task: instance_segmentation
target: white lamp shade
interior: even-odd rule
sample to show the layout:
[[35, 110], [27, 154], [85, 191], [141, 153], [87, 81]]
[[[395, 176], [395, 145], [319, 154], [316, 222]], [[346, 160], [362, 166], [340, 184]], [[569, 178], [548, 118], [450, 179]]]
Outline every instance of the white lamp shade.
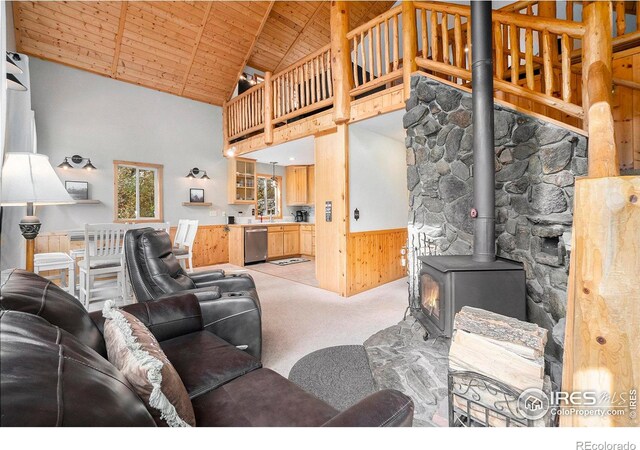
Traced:
[[6, 153], [2, 170], [1, 191], [2, 206], [21, 206], [30, 203], [37, 205], [50, 205], [75, 203], [66, 190], [50, 164], [48, 156], [36, 153], [22, 152]]

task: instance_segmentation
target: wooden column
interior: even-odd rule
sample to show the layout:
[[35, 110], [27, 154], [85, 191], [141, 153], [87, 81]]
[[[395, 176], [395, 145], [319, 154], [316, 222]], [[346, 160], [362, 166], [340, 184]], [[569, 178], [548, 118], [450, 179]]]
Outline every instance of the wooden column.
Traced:
[[350, 45], [346, 36], [349, 29], [349, 7], [347, 1], [332, 1], [330, 9], [331, 51], [331, 72], [333, 81], [334, 95], [334, 123], [339, 124], [347, 122], [350, 117], [350, 93], [353, 83], [353, 75], [351, 69]]
[[264, 78], [264, 126], [264, 138], [265, 144], [269, 145], [273, 143], [273, 94], [271, 77], [273, 73], [266, 71]]
[[589, 133], [589, 177], [602, 177], [619, 175], [619, 169], [618, 158], [615, 143], [611, 101], [612, 79], [611, 71], [612, 61], [612, 3], [608, 1], [593, 1], [584, 4], [583, 17], [585, 28], [585, 34], [583, 39], [582, 64], [583, 87], [582, 92], [585, 115], [584, 123], [586, 129]]
[[[630, 389], [637, 389], [640, 384], [640, 294], [638, 287], [640, 268], [640, 248], [638, 239], [640, 227], [640, 177], [610, 177], [606, 178], [584, 178], [576, 181], [574, 213], [574, 229], [567, 309], [562, 391], [571, 392], [591, 391], [628, 396]], [[627, 410], [623, 416], [560, 416], [561, 426], [639, 426], [640, 421]]]
[[403, 46], [403, 73], [404, 95], [405, 101], [409, 99], [411, 91], [411, 74], [417, 70], [415, 58], [417, 54], [417, 39], [416, 10], [413, 1], [402, 1], [402, 24], [403, 28], [402, 32]]
[[223, 144], [223, 156], [225, 153], [226, 147], [228, 146], [229, 142], [228, 126], [229, 122], [228, 111], [228, 106], [226, 100], [222, 106], [222, 112]]

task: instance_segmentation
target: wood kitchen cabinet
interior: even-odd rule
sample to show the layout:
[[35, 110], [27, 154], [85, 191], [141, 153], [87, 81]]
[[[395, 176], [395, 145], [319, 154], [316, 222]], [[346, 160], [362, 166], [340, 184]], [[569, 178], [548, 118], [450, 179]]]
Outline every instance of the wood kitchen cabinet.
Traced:
[[286, 204], [290, 206], [302, 206], [315, 204], [315, 166], [287, 166], [285, 175], [286, 193]]
[[283, 239], [284, 255], [295, 255], [301, 253], [300, 248], [300, 237], [298, 228], [292, 230], [283, 232]]
[[314, 256], [315, 254], [315, 227], [312, 225], [300, 225], [300, 254]]
[[284, 255], [284, 232], [282, 231], [282, 227], [268, 227], [268, 237], [267, 258], [275, 258], [280, 257]]
[[254, 204], [256, 200], [256, 187], [257, 183], [256, 176], [256, 161], [251, 158], [228, 158], [228, 204]]

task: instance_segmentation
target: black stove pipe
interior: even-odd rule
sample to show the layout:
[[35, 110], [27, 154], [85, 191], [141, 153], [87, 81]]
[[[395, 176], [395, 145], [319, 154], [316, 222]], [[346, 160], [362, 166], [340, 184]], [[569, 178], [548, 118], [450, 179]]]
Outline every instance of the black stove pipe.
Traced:
[[493, 83], [492, 38], [492, 1], [471, 1], [472, 43], [472, 83], [474, 168], [473, 172], [474, 184], [474, 209], [471, 215], [475, 216], [474, 225], [474, 249], [472, 259], [478, 262], [490, 262], [495, 261], [495, 174]]

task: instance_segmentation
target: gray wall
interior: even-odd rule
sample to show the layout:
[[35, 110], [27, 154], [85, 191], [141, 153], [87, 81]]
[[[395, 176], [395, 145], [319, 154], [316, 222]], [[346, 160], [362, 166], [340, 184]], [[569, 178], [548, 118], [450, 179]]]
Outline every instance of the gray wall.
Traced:
[[[349, 194], [350, 216], [350, 232], [358, 232], [402, 228], [406, 227], [406, 213], [408, 206], [408, 199], [406, 189], [406, 174], [405, 151], [404, 143], [376, 133], [352, 125], [349, 130]], [[356, 221], [353, 214], [356, 207], [360, 213], [360, 219]]]
[[[113, 218], [113, 160], [122, 160], [164, 164], [164, 219], [175, 225], [180, 218], [198, 219], [201, 224], [221, 224], [226, 222], [221, 212], [237, 213], [238, 208], [227, 206], [227, 162], [222, 155], [222, 108], [111, 79], [32, 57], [31, 62], [32, 107], [35, 112], [38, 136], [38, 151], [48, 155], [55, 167], [66, 156], [77, 154], [90, 158], [98, 170], [91, 172], [79, 169], [56, 170], [62, 180], [89, 181], [90, 198], [102, 201], [101, 205], [76, 205], [40, 208], [38, 213], [43, 223], [42, 232], [80, 228], [87, 222], [111, 222]], [[205, 188], [205, 201], [214, 203], [212, 208], [182, 206], [182, 202], [188, 201], [190, 187]], [[206, 170], [211, 180], [192, 180], [185, 177], [193, 166]]]

